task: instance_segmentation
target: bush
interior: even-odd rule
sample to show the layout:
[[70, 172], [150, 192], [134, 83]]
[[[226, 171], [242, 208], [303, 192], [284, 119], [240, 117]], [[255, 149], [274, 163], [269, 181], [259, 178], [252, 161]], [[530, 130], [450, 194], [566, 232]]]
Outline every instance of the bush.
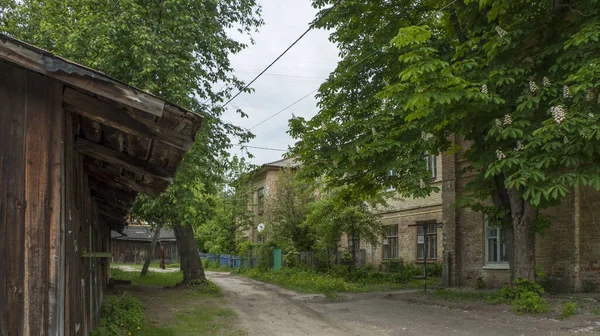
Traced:
[[527, 312], [535, 314], [539, 314], [544, 313], [549, 311], [549, 308], [547, 300], [543, 298], [538, 294], [534, 292], [529, 291], [523, 292], [511, 303], [515, 312], [520, 313]]
[[565, 319], [572, 315], [576, 312], [577, 306], [578, 305], [574, 302], [565, 302], [563, 306], [563, 308], [562, 312], [560, 316], [561, 319]]
[[116, 336], [124, 334], [135, 334], [142, 326], [144, 322], [144, 307], [143, 303], [129, 293], [125, 293], [120, 296], [110, 296], [105, 298], [101, 308], [101, 319], [97, 328], [91, 334], [91, 336]]
[[515, 286], [504, 286], [500, 291], [500, 298], [506, 302], [510, 302], [515, 312], [520, 313], [527, 312], [537, 314], [548, 312], [549, 308], [547, 300], [539, 296], [545, 292], [541, 285], [521, 278], [518, 278], [515, 282]]

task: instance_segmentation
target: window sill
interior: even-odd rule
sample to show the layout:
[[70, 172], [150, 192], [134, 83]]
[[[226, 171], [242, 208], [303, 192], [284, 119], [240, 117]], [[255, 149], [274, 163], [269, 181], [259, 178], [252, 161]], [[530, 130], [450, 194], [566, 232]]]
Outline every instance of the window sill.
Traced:
[[498, 270], [509, 270], [510, 268], [509, 264], [488, 264], [482, 267], [483, 269]]
[[[438, 263], [438, 259], [436, 258], [430, 259], [432, 258], [428, 258], [427, 261], [427, 263]], [[414, 263], [418, 264], [422, 264], [424, 263], [424, 259], [418, 259], [414, 261], [416, 262]]]

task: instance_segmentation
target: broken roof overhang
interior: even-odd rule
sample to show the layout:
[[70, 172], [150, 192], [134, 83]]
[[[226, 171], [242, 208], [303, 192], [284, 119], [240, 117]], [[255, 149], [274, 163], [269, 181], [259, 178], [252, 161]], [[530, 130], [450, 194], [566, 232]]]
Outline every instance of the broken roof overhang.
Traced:
[[191, 146], [202, 121], [201, 116], [97, 71], [60, 57], [49, 52], [0, 33], [0, 61], [8, 63], [45, 76], [64, 85], [62, 105], [71, 117], [75, 139], [74, 149], [81, 154], [91, 193], [96, 202], [98, 216], [112, 228], [121, 231], [126, 224], [126, 217], [138, 193], [156, 196], [168, 187], [184, 154]]

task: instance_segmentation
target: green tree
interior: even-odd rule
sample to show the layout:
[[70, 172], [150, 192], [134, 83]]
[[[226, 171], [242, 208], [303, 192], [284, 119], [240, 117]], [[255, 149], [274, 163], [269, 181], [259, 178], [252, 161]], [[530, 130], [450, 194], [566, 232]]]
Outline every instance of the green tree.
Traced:
[[288, 168], [281, 170], [274, 184], [274, 187], [266, 197], [265, 201], [263, 218], [265, 226], [265, 233], [269, 241], [276, 243], [279, 247], [286, 251], [310, 251], [314, 243], [308, 227], [302, 225], [309, 211], [308, 205], [315, 199], [315, 194], [310, 184], [296, 180], [296, 172]]
[[[0, 12], [0, 31], [8, 34], [90, 67], [95, 68], [140, 88], [161, 96], [170, 101], [202, 114], [205, 118], [192, 149], [186, 154], [172, 185], [158, 198], [141, 197], [136, 207], [138, 216], [158, 226], [173, 226], [179, 244], [184, 281], [204, 280], [204, 275], [194, 242], [192, 225], [201, 222], [211, 214], [211, 198], [217, 191], [226, 169], [227, 150], [231, 145], [230, 138], [237, 138], [243, 142], [252, 137], [247, 131], [219, 120], [223, 110], [220, 106], [231, 95], [232, 91], [242, 89], [242, 84], [232, 73], [228, 55], [241, 51], [246, 45], [230, 37], [226, 30], [237, 27], [240, 33], [249, 35], [261, 25], [260, 8], [254, 0], [234, 0], [212, 1], [190, 0], [125, 0], [103, 1], [68, 0], [26, 0], [17, 2], [4, 0]], [[216, 84], [225, 85], [222, 91], [215, 92], [212, 88]]]
[[239, 243], [245, 240], [242, 231], [251, 228], [253, 215], [248, 203], [248, 195], [251, 194], [250, 188], [253, 166], [248, 164], [244, 159], [234, 156], [230, 164], [224, 185], [221, 186], [221, 191], [214, 198], [214, 215], [195, 229], [197, 240], [200, 244], [199, 247], [203, 250], [209, 253], [220, 254], [224, 253], [229, 254], [234, 254], [239, 253], [238, 249]]
[[[435, 153], [461, 151], [475, 177], [466, 188], [470, 195], [461, 199], [457, 204], [485, 212], [506, 230], [509, 263], [513, 277], [533, 279], [535, 255], [534, 241], [536, 229], [546, 222], [538, 211], [555, 204], [569, 193], [588, 185], [600, 191], [600, 134], [597, 109], [600, 80], [599, 42], [600, 30], [599, 1], [509, 1], [493, 0], [433, 1], [345, 1], [322, 23], [322, 27], [334, 29], [331, 38], [340, 48], [343, 59], [336, 70], [319, 91], [321, 112], [310, 121], [298, 119], [291, 121], [291, 134], [300, 139], [294, 152], [302, 157], [309, 176], [326, 175], [333, 186], [347, 184], [363, 195], [374, 195], [385, 186], [395, 186], [403, 196], [423, 196], [433, 191], [422, 160], [423, 152]], [[356, 23], [372, 21], [359, 32]], [[320, 8], [333, 1], [313, 1]], [[388, 175], [389, 169], [397, 173], [393, 176]], [[394, 20], [380, 21], [394, 15]]]
[[[354, 245], [361, 241], [373, 245], [377, 244], [382, 232], [380, 219], [370, 210], [365, 202], [356, 199], [349, 193], [345, 193], [343, 188], [331, 193], [333, 196], [327, 195], [309, 205], [309, 213], [302, 225], [310, 230], [314, 240], [313, 250], [319, 254], [322, 260], [328, 260], [330, 264], [332, 255], [337, 255], [339, 243], [343, 233], [345, 233], [354, 240]], [[355, 249], [349, 251], [352, 255], [354, 265], [356, 264], [357, 258]]]

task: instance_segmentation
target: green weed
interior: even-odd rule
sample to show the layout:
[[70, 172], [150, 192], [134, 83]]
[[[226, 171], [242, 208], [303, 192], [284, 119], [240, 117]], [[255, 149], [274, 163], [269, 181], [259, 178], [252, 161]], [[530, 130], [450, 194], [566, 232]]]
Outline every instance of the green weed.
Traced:
[[91, 334], [91, 336], [117, 336], [125, 334], [133, 335], [137, 335], [144, 323], [144, 307], [143, 303], [129, 293], [124, 293], [120, 296], [109, 296], [105, 298], [101, 308], [101, 319], [97, 328]]
[[565, 319], [574, 314], [575, 313], [577, 308], [577, 304], [574, 302], [565, 302], [563, 306], [563, 308], [562, 312], [560, 316], [560, 319]]

